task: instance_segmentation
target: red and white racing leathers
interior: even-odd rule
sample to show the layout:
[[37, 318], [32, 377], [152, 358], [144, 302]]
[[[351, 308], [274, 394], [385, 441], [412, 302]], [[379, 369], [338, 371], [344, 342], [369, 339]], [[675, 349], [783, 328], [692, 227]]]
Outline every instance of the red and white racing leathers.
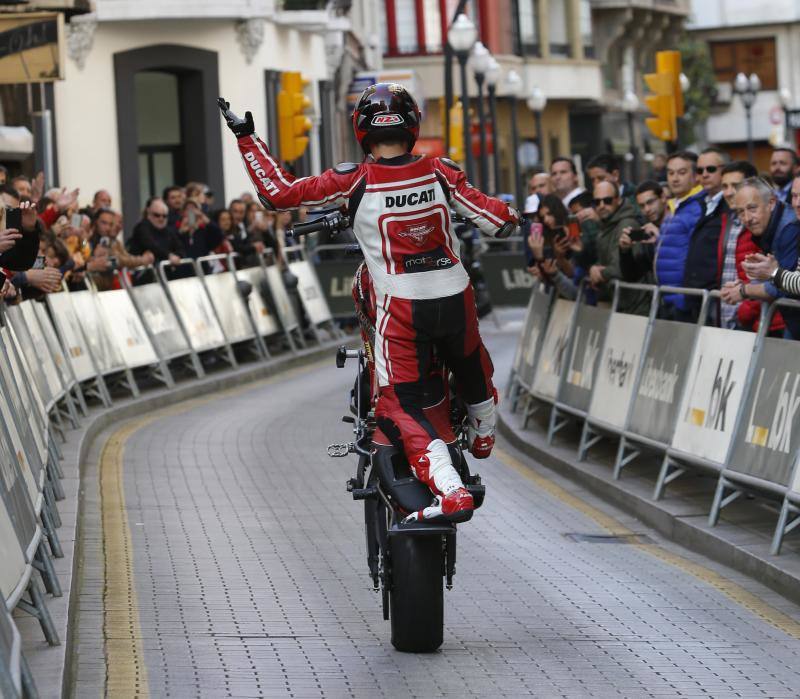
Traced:
[[458, 255], [459, 243], [451, 223], [450, 208], [471, 221], [485, 234], [492, 236], [517, 224], [516, 213], [502, 201], [487, 196], [469, 185], [463, 172], [451, 160], [407, 154], [393, 159], [343, 164], [314, 177], [295, 178], [282, 169], [256, 134], [237, 139], [242, 158], [264, 206], [277, 210], [306, 206], [331, 206], [346, 205], [375, 289], [377, 312], [375, 347], [375, 361], [380, 393], [375, 413], [385, 433], [398, 433], [410, 463], [419, 477], [444, 496], [461, 485], [444, 442], [419, 408], [419, 391], [423, 391], [434, 346], [455, 376], [462, 396], [469, 409], [474, 455], [487, 456], [493, 442], [495, 393], [491, 379], [493, 367], [479, 335], [472, 287]]

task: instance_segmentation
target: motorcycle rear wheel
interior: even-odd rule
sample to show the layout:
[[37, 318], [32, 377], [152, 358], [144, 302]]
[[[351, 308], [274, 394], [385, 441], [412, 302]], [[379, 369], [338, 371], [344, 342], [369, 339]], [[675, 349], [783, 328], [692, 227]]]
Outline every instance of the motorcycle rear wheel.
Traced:
[[417, 653], [433, 652], [439, 648], [443, 641], [443, 576], [444, 556], [441, 536], [394, 536], [390, 538], [391, 562], [390, 616], [391, 622], [391, 643], [398, 651]]

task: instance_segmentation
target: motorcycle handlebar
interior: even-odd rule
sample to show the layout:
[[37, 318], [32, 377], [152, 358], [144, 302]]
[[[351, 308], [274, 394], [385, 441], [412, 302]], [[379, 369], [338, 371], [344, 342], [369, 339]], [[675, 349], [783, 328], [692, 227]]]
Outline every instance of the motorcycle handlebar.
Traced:
[[333, 235], [349, 227], [350, 224], [349, 217], [337, 211], [325, 215], [308, 222], [295, 224], [290, 230], [293, 235], [297, 236], [306, 235], [316, 232], [326, 232]]

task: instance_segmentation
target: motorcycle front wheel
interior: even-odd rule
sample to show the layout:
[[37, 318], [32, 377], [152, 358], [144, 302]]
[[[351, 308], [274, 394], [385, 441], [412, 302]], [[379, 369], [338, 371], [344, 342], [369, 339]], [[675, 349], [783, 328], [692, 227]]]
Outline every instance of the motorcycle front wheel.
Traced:
[[444, 556], [441, 536], [394, 536], [390, 538], [391, 568], [390, 611], [392, 645], [399, 651], [419, 653], [432, 652], [438, 649], [443, 641], [443, 578]]

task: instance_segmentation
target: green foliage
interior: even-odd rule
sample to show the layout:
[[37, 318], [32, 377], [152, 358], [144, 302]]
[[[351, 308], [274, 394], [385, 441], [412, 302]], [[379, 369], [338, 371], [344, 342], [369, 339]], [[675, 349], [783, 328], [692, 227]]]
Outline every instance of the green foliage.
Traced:
[[689, 35], [684, 35], [677, 47], [681, 54], [683, 72], [690, 81], [690, 88], [684, 95], [684, 117], [679, 122], [679, 135], [680, 143], [686, 145], [694, 142], [697, 127], [702, 126], [706, 122], [716, 95], [716, 80], [710, 55], [708, 43], [704, 40], [699, 40]]

